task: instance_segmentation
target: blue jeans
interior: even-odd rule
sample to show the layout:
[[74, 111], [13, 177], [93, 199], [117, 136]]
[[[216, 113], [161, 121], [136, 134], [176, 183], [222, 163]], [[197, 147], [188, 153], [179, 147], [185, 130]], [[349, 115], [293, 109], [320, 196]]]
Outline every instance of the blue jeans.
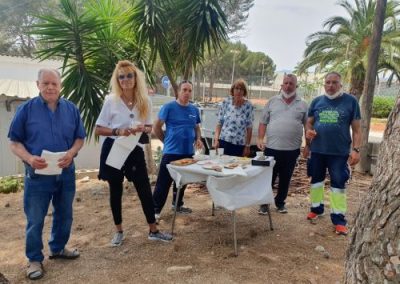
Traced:
[[[340, 190], [340, 194], [344, 194], [344, 199], [346, 195], [345, 188], [346, 183], [350, 176], [348, 165], [347, 167], [348, 156], [326, 155], [312, 152], [309, 161], [309, 165], [308, 170], [311, 177], [311, 184], [313, 185], [324, 182], [326, 175], [326, 171], [328, 170], [330, 177], [331, 197], [334, 193], [333, 194], [333, 190], [337, 191]], [[343, 210], [340, 212], [334, 208], [331, 201], [331, 207], [332, 211], [331, 216], [331, 220], [334, 225], [346, 225], [345, 213]], [[318, 214], [322, 214], [324, 211], [324, 205], [322, 202], [319, 206], [315, 207], [311, 207], [311, 212]]]
[[63, 171], [61, 175], [38, 175], [34, 173], [34, 169], [26, 165], [24, 184], [24, 210], [27, 219], [26, 234], [26, 255], [29, 261], [37, 261], [41, 262], [45, 259], [42, 251], [43, 247], [42, 234], [46, 214], [51, 200], [53, 207], [53, 220], [51, 234], [49, 242], [50, 251], [53, 253], [58, 253], [63, 250], [69, 239], [70, 235], [73, 218], [73, 212], [72, 208], [75, 192], [75, 168], [73, 165]]
[[[164, 154], [159, 167], [159, 171], [158, 175], [157, 180], [153, 194], [153, 199], [154, 203], [155, 213], [158, 214], [162, 211], [167, 199], [170, 187], [173, 181], [172, 177], [171, 177], [167, 168], [167, 164], [173, 161], [185, 158], [191, 158], [194, 154], [186, 154], [182, 155], [176, 154]], [[180, 195], [178, 199], [178, 207], [183, 206], [183, 201], [184, 191], [186, 187], [184, 185], [180, 192]], [[174, 206], [176, 202], [177, 188], [174, 181], [173, 190], [173, 200], [172, 202]]]

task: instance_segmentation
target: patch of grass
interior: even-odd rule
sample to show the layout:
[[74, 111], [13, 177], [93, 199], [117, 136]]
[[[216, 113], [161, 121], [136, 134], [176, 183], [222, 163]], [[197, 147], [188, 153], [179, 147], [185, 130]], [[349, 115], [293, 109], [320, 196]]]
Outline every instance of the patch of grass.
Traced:
[[23, 184], [20, 178], [14, 177], [6, 177], [0, 179], [0, 193], [5, 193], [5, 194], [18, 192], [23, 186]]

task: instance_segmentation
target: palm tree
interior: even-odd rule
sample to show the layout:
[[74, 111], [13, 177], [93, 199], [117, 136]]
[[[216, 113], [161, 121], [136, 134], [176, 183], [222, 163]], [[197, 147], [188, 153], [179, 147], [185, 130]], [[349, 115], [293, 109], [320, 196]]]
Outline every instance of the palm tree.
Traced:
[[96, 120], [100, 112], [104, 97], [109, 92], [109, 81], [116, 62], [120, 59], [129, 59], [138, 63], [142, 69], [147, 70], [147, 60], [144, 52], [139, 53], [129, 31], [126, 27], [128, 23], [127, 8], [123, 2], [119, 6], [114, 0], [98, 0], [87, 1], [84, 7], [77, 6], [76, 1], [66, 0], [61, 0], [60, 13], [61, 17], [49, 16], [38, 16], [42, 22], [34, 26], [32, 33], [37, 36], [42, 44], [49, 47], [37, 51], [37, 57], [43, 60], [49, 58], [59, 58], [63, 60], [62, 74], [63, 80], [63, 87], [61, 95], [69, 99], [77, 105], [81, 112], [84, 124], [89, 138], [91, 138]]
[[176, 83], [178, 75], [182, 75], [184, 80], [188, 79], [189, 75], [193, 68], [204, 59], [205, 51], [218, 50], [221, 48], [221, 44], [228, 38], [226, 33], [227, 23], [226, 17], [220, 6], [219, 1], [215, 0], [177, 0], [173, 1], [157, 0], [137, 0], [131, 20], [133, 27], [137, 34], [138, 42], [141, 47], [148, 46], [151, 51], [150, 59], [152, 64], [154, 63], [157, 55], [159, 56], [176, 94], [177, 94], [177, 85]]
[[[315, 66], [317, 71], [335, 70], [341, 72], [344, 77], [344, 81], [350, 83], [350, 92], [359, 98], [362, 94], [367, 67], [368, 55], [368, 51], [372, 34], [372, 30], [375, 11], [376, 1], [370, 0], [355, 0], [355, 6], [351, 5], [349, 1], [343, 0], [337, 3], [347, 11], [348, 18], [338, 16], [328, 19], [323, 25], [326, 30], [311, 34], [308, 38], [303, 60], [297, 67], [299, 73], [304, 73], [311, 67]], [[387, 6], [385, 17], [385, 21], [381, 47], [378, 65], [378, 71], [391, 70], [398, 78], [400, 70], [400, 34], [399, 23], [396, 17], [400, 15], [399, 2], [395, 1], [390, 1]]]
[[161, 60], [166, 72], [173, 84], [175, 90], [177, 90], [176, 80], [178, 75], [182, 73], [186, 80], [192, 67], [202, 60], [205, 48], [217, 49], [222, 41], [226, 38], [225, 28], [226, 24], [225, 17], [216, 0], [201, 0], [197, 1], [185, 0], [136, 0], [133, 7], [127, 1], [97, 0], [85, 1], [84, 6], [78, 6], [74, 0], [61, 0], [60, 17], [48, 16], [38, 16], [42, 22], [34, 26], [32, 32], [46, 48], [39, 50], [37, 55], [40, 59], [53, 58], [61, 58], [63, 62], [63, 84], [62, 95], [77, 104], [81, 111], [86, 130], [91, 137], [104, 97], [108, 93], [109, 85], [108, 81], [116, 62], [121, 59], [128, 59], [137, 63], [145, 72], [150, 83], [154, 82], [151, 72], [158, 55]]

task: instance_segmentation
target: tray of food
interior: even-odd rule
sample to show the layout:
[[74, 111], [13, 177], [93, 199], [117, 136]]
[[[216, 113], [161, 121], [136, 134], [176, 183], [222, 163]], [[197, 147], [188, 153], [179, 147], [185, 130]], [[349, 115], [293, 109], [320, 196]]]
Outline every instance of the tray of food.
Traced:
[[196, 163], [196, 160], [195, 160], [191, 158], [186, 158], [182, 159], [170, 162], [170, 164], [178, 166], [186, 166]]
[[229, 164], [225, 164], [224, 167], [225, 168], [229, 169], [233, 169], [241, 165], [238, 163], [227, 163]]
[[194, 160], [199, 161], [209, 160], [210, 158], [210, 156], [209, 155], [201, 154], [196, 154], [198, 155], [194, 155], [193, 158]]
[[218, 171], [216, 172], [222, 172], [222, 166], [214, 164], [205, 164], [201, 167], [208, 170]]
[[246, 157], [235, 157], [234, 160], [235, 163], [239, 163], [241, 165], [249, 165], [251, 164], [251, 160], [253, 159]]

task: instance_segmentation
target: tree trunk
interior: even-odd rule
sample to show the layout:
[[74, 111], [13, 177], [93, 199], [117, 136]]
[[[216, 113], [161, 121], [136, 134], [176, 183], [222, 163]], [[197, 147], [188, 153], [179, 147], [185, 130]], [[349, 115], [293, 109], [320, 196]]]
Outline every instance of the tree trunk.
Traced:
[[377, 68], [382, 36], [386, 7], [386, 0], [377, 1], [374, 21], [373, 32], [369, 49], [368, 64], [366, 77], [364, 85], [364, 89], [361, 106], [361, 115], [362, 119], [361, 124], [362, 134], [360, 163], [357, 166], [357, 170], [364, 173], [370, 171], [370, 159], [368, 156], [368, 141], [369, 135], [373, 101], [375, 85], [377, 74]]
[[357, 99], [359, 101], [363, 92], [364, 88], [365, 75], [365, 71], [363, 75], [358, 75], [352, 74], [351, 78], [350, 87], [350, 94], [354, 95]]
[[356, 283], [400, 283], [400, 163], [400, 97], [397, 97], [397, 103], [389, 117], [386, 129], [384, 135], [384, 139], [381, 145], [375, 174], [370, 187], [370, 191], [365, 199], [362, 203], [356, 216], [349, 246], [346, 254], [346, 258], [345, 269], [346, 267], [345, 283], [351, 284]]

